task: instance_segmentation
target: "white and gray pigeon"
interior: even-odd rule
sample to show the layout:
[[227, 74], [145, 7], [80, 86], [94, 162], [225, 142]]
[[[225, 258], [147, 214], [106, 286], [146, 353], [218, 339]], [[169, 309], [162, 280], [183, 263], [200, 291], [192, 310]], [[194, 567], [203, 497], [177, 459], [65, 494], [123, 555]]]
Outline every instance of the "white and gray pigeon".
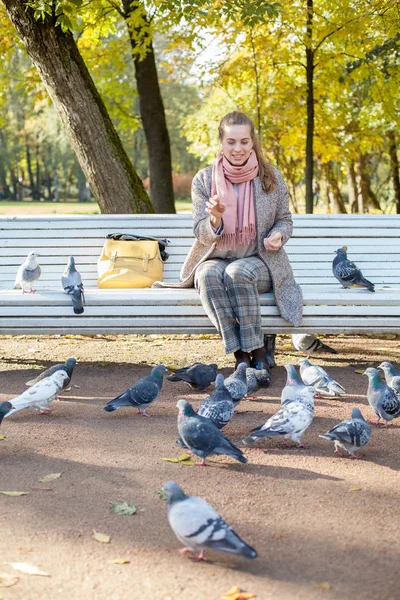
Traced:
[[378, 418], [375, 425], [379, 425], [382, 418], [385, 422], [384, 427], [388, 427], [388, 422], [396, 418], [400, 417], [400, 394], [394, 389], [382, 381], [381, 376], [378, 370], [370, 367], [363, 374], [368, 376], [369, 382], [367, 393], [368, 402]]
[[69, 385], [71, 381], [73, 371], [75, 367], [78, 363], [75, 357], [69, 357], [64, 364], [57, 364], [47, 369], [35, 378], [27, 382], [26, 384], [29, 388], [45, 378], [50, 376], [59, 371], [65, 371], [69, 377], [64, 380], [62, 389], [66, 389]]
[[107, 403], [104, 409], [107, 412], [112, 412], [122, 407], [127, 406], [136, 407], [143, 416], [152, 417], [145, 411], [158, 397], [162, 388], [164, 375], [169, 371], [165, 366], [160, 364], [153, 368], [150, 375], [139, 380], [119, 396]]
[[235, 446], [214, 424], [211, 420], [196, 414], [191, 405], [187, 401], [180, 399], [176, 405], [179, 410], [178, 417], [178, 428], [179, 434], [187, 448], [194, 454], [202, 459], [201, 463], [197, 463], [197, 466], [206, 466], [205, 459], [210, 455], [214, 454], [227, 455], [242, 463], [247, 463], [247, 460], [240, 449]]
[[300, 374], [304, 384], [313, 386], [316, 393], [321, 396], [340, 397], [346, 393], [345, 389], [337, 382], [321, 367], [316, 365], [312, 365], [308, 359], [300, 359], [299, 361], [300, 367]]
[[320, 438], [327, 439], [334, 442], [335, 448], [334, 452], [339, 454], [339, 447], [340, 447], [347, 451], [352, 458], [360, 458], [360, 456], [355, 452], [367, 444], [370, 438], [371, 432], [371, 427], [364, 418], [361, 412], [358, 408], [353, 408], [351, 419], [347, 419], [341, 422], [325, 434], [318, 435]]
[[224, 384], [228, 390], [232, 398], [235, 407], [237, 407], [242, 399], [246, 396], [248, 390], [247, 385], [246, 371], [249, 366], [244, 362], [238, 364], [238, 366], [234, 372], [230, 376], [225, 379]]
[[221, 429], [230, 422], [234, 413], [234, 406], [232, 398], [229, 392], [224, 385], [224, 377], [222, 374], [218, 374], [215, 383], [215, 388], [211, 394], [203, 401], [198, 410], [197, 414], [203, 417], [210, 419], [218, 429]]
[[265, 369], [258, 369], [251, 367], [246, 367], [246, 374], [247, 392], [246, 399], [250, 400], [253, 396], [254, 393], [258, 391], [262, 387], [268, 387], [271, 382], [269, 370]]
[[332, 265], [332, 271], [334, 276], [342, 285], [342, 287], [346, 289], [352, 286], [363, 287], [367, 288], [369, 291], [374, 292], [375, 288], [374, 284], [367, 280], [363, 275], [361, 271], [354, 262], [347, 259], [347, 247], [343, 246], [334, 252], [338, 255], [334, 259]]
[[182, 554], [189, 552], [200, 552], [194, 559], [199, 561], [204, 560], [204, 552], [208, 549], [253, 559], [257, 557], [257, 552], [242, 540], [221, 516], [203, 499], [199, 497], [187, 496], [176, 482], [168, 481], [162, 486], [167, 498], [168, 520], [172, 530], [178, 539], [185, 547], [178, 551]]
[[272, 416], [263, 424], [252, 430], [248, 436], [242, 440], [245, 445], [252, 444], [262, 438], [269, 437], [281, 437], [286, 440], [291, 440], [298, 444], [298, 448], [305, 447], [301, 440], [302, 435], [312, 423], [314, 416], [314, 389], [310, 386], [301, 392], [300, 397], [297, 401], [288, 401]]
[[67, 265], [61, 278], [61, 282], [65, 293], [71, 296], [73, 310], [75, 314], [81, 314], [85, 311], [83, 306], [85, 303], [84, 288], [81, 276], [75, 266], [75, 260], [73, 256], [70, 256]]
[[179, 369], [167, 378], [170, 381], [174, 382], [179, 381], [183, 381], [189, 384], [194, 389], [202, 391], [206, 390], [216, 378], [217, 374], [217, 365], [215, 364], [194, 363], [193, 365]]
[[14, 285], [14, 289], [21, 289], [23, 294], [26, 293], [35, 293], [35, 291], [32, 287], [35, 282], [39, 280], [41, 273], [41, 268], [38, 264], [37, 260], [38, 254], [32, 250], [27, 256], [26, 260], [22, 263], [18, 269]]
[[378, 369], [382, 369], [384, 373], [387, 385], [391, 385], [392, 383], [392, 378], [400, 376], [400, 371], [395, 368], [392, 363], [391, 363], [387, 361], [383, 361], [378, 367]]
[[9, 413], [12, 408], [12, 404], [11, 403], [7, 401], [2, 401], [4, 402], [0, 402], [0, 425], [1, 425], [3, 418]]
[[292, 344], [297, 351], [302, 352], [308, 356], [309, 356], [315, 352], [324, 352], [328, 353], [337, 354], [338, 352], [334, 349], [324, 343], [313, 334], [306, 333], [304, 334], [292, 334]]
[[301, 391], [307, 388], [307, 387], [301, 380], [296, 370], [296, 367], [292, 364], [284, 365], [287, 373], [287, 378], [285, 386], [282, 391], [281, 396], [281, 403], [282, 405], [288, 402], [296, 400], [298, 396]]
[[55, 399], [62, 388], [65, 380], [69, 376], [66, 372], [61, 370], [46, 378], [40, 381], [21, 394], [21, 395], [9, 400], [12, 405], [12, 408], [6, 417], [12, 416], [12, 415], [21, 410], [28, 408], [35, 408], [40, 411], [41, 414], [47, 414], [51, 413], [53, 409], [47, 406]]

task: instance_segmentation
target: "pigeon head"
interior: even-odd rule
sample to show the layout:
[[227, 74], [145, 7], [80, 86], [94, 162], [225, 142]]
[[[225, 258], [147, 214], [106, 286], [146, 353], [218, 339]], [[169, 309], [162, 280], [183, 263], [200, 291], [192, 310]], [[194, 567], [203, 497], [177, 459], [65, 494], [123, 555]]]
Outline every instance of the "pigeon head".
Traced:
[[65, 369], [69, 376], [71, 375], [73, 370], [77, 364], [79, 364], [76, 358], [72, 357], [70, 357], [66, 360], [65, 365]]
[[369, 380], [372, 385], [379, 385], [382, 383], [381, 376], [378, 370], [374, 368], [370, 367], [364, 371], [363, 375], [364, 375], [368, 376]]
[[181, 418], [184, 418], [192, 416], [196, 414], [191, 405], [186, 400], [180, 399], [177, 403], [176, 405], [179, 410], [179, 414], [177, 415]]
[[168, 373], [168, 368], [163, 365], [160, 364], [153, 368], [151, 374], [155, 379], [162, 380], [164, 375], [167, 373]]
[[352, 413], [352, 419], [359, 419], [365, 421], [365, 420], [361, 412], [358, 408], [353, 408]]
[[9, 402], [5, 401], [0, 403], [0, 417], [2, 417], [6, 415], [12, 408], [12, 404]]
[[68, 270], [72, 270], [75, 269], [75, 260], [73, 256], [70, 256], [68, 260], [67, 268]]
[[215, 382], [215, 388], [218, 389], [223, 389], [224, 385], [224, 377], [221, 373], [217, 375]]
[[37, 263], [37, 259], [39, 255], [34, 251], [32, 251], [28, 253], [26, 261], [29, 265], [29, 267], [34, 268], [35, 268]]
[[386, 361], [384, 361], [376, 368], [381, 369], [385, 372], [391, 373], [395, 370], [393, 366], [390, 362]]
[[183, 491], [177, 483], [173, 481], [169, 481], [164, 484], [162, 489], [165, 493], [167, 497], [167, 504], [170, 505], [176, 502], [183, 500], [187, 497]]
[[294, 383], [300, 383], [298, 375], [296, 369], [295, 365], [291, 364], [284, 365], [285, 368], [287, 373], [287, 384]]
[[345, 258], [347, 257], [347, 246], [343, 246], [335, 251], [335, 252], [337, 255], [342, 257]]
[[246, 368], [247, 370], [248, 366], [245, 362], [241, 362], [237, 367], [236, 372], [237, 374], [241, 374], [241, 375], [246, 373]]

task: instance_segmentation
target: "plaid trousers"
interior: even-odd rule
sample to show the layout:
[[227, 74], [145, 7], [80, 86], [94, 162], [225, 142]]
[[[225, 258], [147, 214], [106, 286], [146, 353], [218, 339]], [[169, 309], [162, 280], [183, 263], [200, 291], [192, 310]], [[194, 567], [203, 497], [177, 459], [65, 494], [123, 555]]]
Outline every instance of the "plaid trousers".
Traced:
[[261, 312], [259, 300], [259, 294], [271, 289], [271, 280], [268, 268], [257, 255], [244, 258], [238, 259], [210, 259], [205, 261], [198, 266], [195, 273], [195, 286], [199, 293], [202, 304], [208, 316], [222, 338], [227, 354], [240, 349], [249, 352], [264, 345], [264, 339], [261, 327]]

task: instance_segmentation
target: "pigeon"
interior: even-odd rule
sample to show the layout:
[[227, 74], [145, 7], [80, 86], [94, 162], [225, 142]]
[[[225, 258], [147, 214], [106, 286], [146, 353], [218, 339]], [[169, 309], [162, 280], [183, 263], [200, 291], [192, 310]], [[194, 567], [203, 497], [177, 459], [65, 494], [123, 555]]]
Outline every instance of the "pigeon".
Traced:
[[208, 365], [201, 363], [195, 363], [191, 366], [182, 368], [176, 371], [170, 376], [168, 378], [169, 381], [183, 381], [189, 384], [194, 389], [203, 391], [209, 387], [211, 383], [215, 381], [217, 374], [217, 364], [212, 364]]
[[295, 400], [298, 396], [299, 392], [303, 390], [307, 387], [301, 380], [297, 373], [296, 368], [293, 364], [286, 364], [285, 368], [287, 372], [287, 379], [286, 384], [282, 391], [281, 396], [281, 404]]
[[22, 289], [22, 294], [27, 293], [34, 293], [37, 291], [32, 289], [32, 285], [40, 278], [41, 272], [41, 267], [38, 265], [37, 260], [38, 254], [32, 250], [27, 256], [26, 260], [22, 263], [18, 269], [15, 281], [14, 289]]
[[344, 388], [330, 376], [328, 374], [322, 367], [316, 365], [312, 365], [308, 359], [299, 359], [300, 369], [300, 374], [304, 384], [313, 386], [316, 393], [321, 396], [328, 396], [330, 397], [341, 396], [346, 393]]
[[186, 495], [176, 482], [168, 481], [162, 486], [167, 498], [168, 520], [172, 530], [180, 542], [184, 544], [185, 548], [180, 549], [178, 553], [193, 552], [201, 551], [194, 559], [198, 561], [204, 560], [205, 550], [213, 550], [241, 556], [250, 559], [257, 558], [257, 552], [243, 541], [215, 510], [215, 509], [202, 498]]
[[365, 287], [372, 292], [376, 291], [373, 283], [364, 278], [361, 271], [354, 262], [349, 261], [347, 258], [347, 247], [343, 246], [334, 252], [338, 255], [333, 260], [332, 268], [333, 274], [337, 280], [341, 283], [343, 288], [347, 289], [351, 286]]
[[65, 371], [69, 377], [64, 380], [62, 389], [66, 389], [69, 385], [71, 381], [73, 371], [75, 367], [78, 363], [75, 357], [69, 357], [64, 364], [57, 364], [47, 369], [34, 379], [30, 380], [26, 384], [29, 388], [45, 378], [50, 376], [59, 371]]
[[388, 422], [400, 416], [400, 395], [391, 387], [382, 381], [380, 374], [378, 370], [370, 367], [363, 374], [368, 376], [369, 382], [367, 393], [368, 402], [378, 418], [375, 425], [379, 425], [382, 418], [385, 422], [384, 427], [387, 428]]
[[150, 375], [141, 379], [134, 384], [123, 393], [109, 402], [103, 409], [107, 412], [112, 412], [124, 406], [133, 406], [138, 408], [138, 412], [147, 417], [152, 417], [145, 410], [152, 402], [156, 400], [159, 395], [162, 388], [164, 374], [169, 370], [163, 365], [158, 365], [152, 369]]
[[294, 347], [297, 351], [302, 352], [308, 356], [315, 352], [325, 352], [335, 354], [339, 353], [336, 350], [325, 344], [314, 335], [307, 333], [305, 334], [292, 334], [292, 343]]
[[300, 392], [301, 399], [287, 402], [272, 416], [262, 425], [252, 430], [248, 436], [241, 441], [246, 445], [251, 444], [264, 437], [273, 437], [280, 436], [287, 440], [287, 438], [298, 444], [298, 448], [305, 447], [301, 441], [301, 436], [312, 423], [314, 416], [314, 391], [311, 386]]
[[85, 302], [84, 289], [80, 273], [76, 270], [74, 257], [70, 255], [68, 263], [61, 278], [61, 282], [65, 293], [71, 296], [74, 314], [82, 314], [84, 310], [83, 306]]
[[390, 386], [391, 386], [392, 380], [394, 377], [400, 376], [400, 371], [396, 370], [394, 366], [390, 362], [386, 361], [384, 361], [376, 368], [384, 370], [384, 376], [385, 374], [386, 383]]
[[178, 417], [178, 428], [180, 436], [185, 444], [193, 454], [199, 456], [203, 461], [196, 466], [206, 466], [205, 459], [212, 454], [222, 454], [227, 455], [244, 464], [248, 462], [240, 449], [235, 446], [217, 428], [212, 421], [195, 413], [191, 405], [186, 400], [178, 400], [177, 406], [179, 410]]
[[211, 394], [203, 401], [196, 414], [211, 420], [218, 429], [222, 429], [232, 419], [234, 411], [234, 406], [232, 398], [229, 392], [224, 385], [224, 378], [222, 374], [218, 374], [215, 383], [215, 388]]
[[0, 402], [0, 426], [4, 417], [9, 413], [12, 408], [12, 404], [11, 403], [7, 401], [2, 401], [4, 402]]
[[371, 429], [369, 425], [358, 408], [353, 408], [351, 419], [347, 419], [341, 422], [325, 434], [319, 435], [320, 438], [327, 439], [333, 441], [335, 446], [335, 453], [339, 453], [339, 447], [340, 447], [347, 451], [352, 458], [360, 458], [360, 456], [354, 453], [356, 450], [364, 446], [368, 443], [371, 433]]
[[238, 366], [232, 375], [225, 379], [224, 384], [228, 390], [232, 398], [235, 407], [239, 405], [240, 401], [246, 396], [247, 392], [247, 385], [246, 372], [248, 365], [244, 362], [238, 364]]
[[268, 387], [271, 381], [270, 378], [270, 372], [266, 369], [256, 369], [251, 367], [247, 367], [246, 370], [247, 396], [246, 394], [246, 399], [251, 399], [253, 394], [258, 391], [262, 387]]
[[34, 385], [17, 397], [10, 400], [12, 408], [6, 416], [6, 418], [23, 409], [28, 408], [35, 408], [39, 410], [41, 414], [46, 414], [51, 413], [53, 409], [47, 406], [55, 399], [62, 388], [64, 381], [68, 378], [68, 374], [64, 370], [59, 370], [49, 377], [43, 379]]

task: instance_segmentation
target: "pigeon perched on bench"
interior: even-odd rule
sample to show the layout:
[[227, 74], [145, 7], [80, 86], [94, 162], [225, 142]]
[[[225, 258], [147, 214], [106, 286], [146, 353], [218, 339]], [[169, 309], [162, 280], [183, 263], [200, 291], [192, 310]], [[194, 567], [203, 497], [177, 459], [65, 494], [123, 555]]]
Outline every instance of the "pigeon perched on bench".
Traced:
[[213, 507], [202, 498], [186, 495], [176, 482], [168, 481], [162, 486], [167, 498], [168, 520], [172, 530], [180, 542], [187, 546], [179, 550], [181, 554], [200, 551], [194, 559], [198, 561], [204, 560], [204, 552], [208, 549], [253, 559], [257, 557], [257, 552], [242, 540], [221, 516], [217, 513]]
[[32, 286], [35, 282], [39, 280], [41, 273], [41, 268], [38, 264], [37, 260], [38, 254], [32, 250], [27, 256], [26, 260], [22, 263], [18, 269], [15, 281], [14, 289], [22, 289], [22, 294], [27, 293], [34, 293], [37, 291], [32, 288]]
[[297, 351], [302, 352], [307, 355], [307, 358], [315, 352], [323, 352], [335, 354], [339, 353], [336, 350], [325, 344], [314, 335], [312, 334], [306, 333], [304, 334], [292, 334], [292, 343], [294, 347]]
[[335, 251], [337, 255], [333, 261], [332, 268], [333, 274], [342, 285], [342, 287], [346, 289], [352, 286], [364, 287], [373, 292], [375, 291], [373, 283], [365, 279], [361, 271], [354, 262], [347, 259], [347, 247], [345, 246]]
[[65, 293], [71, 296], [74, 314], [82, 314], [84, 310], [83, 306], [85, 302], [84, 289], [80, 273], [77, 270], [75, 266], [75, 260], [73, 256], [70, 256], [68, 263], [61, 278], [61, 282]]
[[325, 434], [318, 435], [320, 438], [327, 439], [334, 442], [335, 448], [335, 453], [339, 453], [339, 447], [340, 447], [347, 451], [352, 458], [359, 458], [361, 457], [354, 452], [368, 443], [371, 433], [371, 428], [358, 408], [353, 408], [351, 419], [346, 419], [338, 424]]

